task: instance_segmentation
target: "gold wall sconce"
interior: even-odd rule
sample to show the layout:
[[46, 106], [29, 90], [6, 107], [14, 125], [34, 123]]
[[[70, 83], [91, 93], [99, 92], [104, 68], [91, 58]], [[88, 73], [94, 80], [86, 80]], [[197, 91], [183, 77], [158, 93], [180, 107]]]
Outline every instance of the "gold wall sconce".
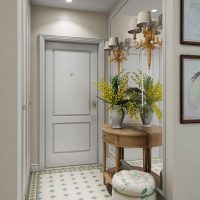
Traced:
[[[162, 30], [162, 16], [161, 14], [158, 21], [152, 21], [151, 12], [149, 11], [144, 10], [144, 11], [139, 12], [138, 17], [139, 18], [130, 20], [129, 25], [130, 29], [128, 32], [129, 34], [133, 34], [133, 42], [136, 49], [147, 49], [148, 66], [149, 70], [151, 66], [151, 62], [152, 50], [156, 48], [156, 46], [162, 46], [162, 41], [158, 36], [160, 33], [161, 28]], [[137, 36], [139, 34], [141, 34], [141, 37], [138, 41]]]
[[121, 63], [122, 63], [127, 60], [128, 53], [129, 47], [128, 39], [127, 39], [123, 42], [121, 42], [119, 43], [118, 37], [111, 37], [108, 39], [110, 40], [105, 42], [104, 51], [108, 52], [108, 56], [110, 57], [111, 61], [117, 64], [117, 66], [118, 74], [121, 70]]

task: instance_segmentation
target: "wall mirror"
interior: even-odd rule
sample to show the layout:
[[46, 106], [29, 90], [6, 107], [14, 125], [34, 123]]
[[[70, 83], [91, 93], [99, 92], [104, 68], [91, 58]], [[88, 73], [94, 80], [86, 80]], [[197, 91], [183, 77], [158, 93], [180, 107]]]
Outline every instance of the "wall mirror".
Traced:
[[[135, 74], [142, 73], [144, 78], [149, 77], [153, 80], [154, 84], [160, 82], [162, 89], [162, 100], [158, 101], [158, 106], [162, 114], [162, 118], [161, 121], [154, 111], [152, 125], [160, 127], [162, 134], [162, 141], [160, 145], [152, 148], [151, 155], [151, 170], [155, 177], [158, 183], [157, 187], [158, 199], [163, 199], [165, 196], [165, 123], [165, 107], [164, 109], [165, 102], [164, 98], [165, 84], [164, 76], [165, 72], [164, 59], [164, 19], [163, 20], [164, 12], [164, 1], [160, 0], [129, 0], [121, 6], [110, 19], [109, 25], [110, 31], [110, 37], [118, 37], [119, 44], [121, 48], [125, 50], [125, 59], [119, 64], [112, 62], [112, 53], [110, 49], [108, 50], [105, 43], [105, 51], [107, 51], [106, 55], [110, 66], [110, 78], [118, 71], [124, 69], [123, 73], [130, 72], [129, 76], [132, 76], [134, 72]], [[126, 148], [124, 161], [125, 160], [131, 165], [137, 166], [142, 165], [141, 161], [143, 157], [142, 149], [134, 149]], [[110, 144], [109, 149], [109, 153], [110, 165], [112, 165], [112, 159], [114, 155], [114, 148]], [[124, 122], [128, 124], [134, 122], [126, 116]], [[148, 20], [149, 14], [151, 17], [151, 24], [150, 29], [146, 28], [149, 22]], [[129, 85], [135, 87], [136, 82], [130, 80]], [[142, 94], [142, 100], [143, 102], [145, 97]], [[119, 42], [125, 42], [124, 44]], [[145, 92], [143, 87], [143, 93]], [[113, 40], [112, 42], [117, 42]]]

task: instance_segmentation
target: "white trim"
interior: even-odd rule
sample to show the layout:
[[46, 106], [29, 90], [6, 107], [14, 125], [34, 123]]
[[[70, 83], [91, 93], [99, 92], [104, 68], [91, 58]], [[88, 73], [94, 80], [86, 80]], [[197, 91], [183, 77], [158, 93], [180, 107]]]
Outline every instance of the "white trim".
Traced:
[[38, 172], [40, 168], [38, 163], [36, 164], [31, 164], [30, 167], [31, 172]]
[[24, 128], [27, 122], [24, 117], [24, 113], [23, 104], [26, 108], [27, 100], [27, 83], [25, 80], [27, 77], [27, 50], [28, 41], [27, 38], [27, 9], [29, 8], [30, 4], [29, 0], [23, 1], [25, 0], [17, 0], [17, 36], [18, 40], [17, 47], [18, 45], [17, 54], [17, 109], [17, 200], [23, 200], [25, 195], [29, 177], [30, 167], [28, 160], [27, 154], [28, 148], [27, 134], [28, 134]]
[[39, 53], [40, 57], [39, 57], [40, 75], [40, 105], [39, 110], [40, 114], [39, 121], [39, 149], [40, 155], [39, 153], [40, 170], [44, 169], [45, 167], [45, 79], [42, 77], [45, 77], [45, 38], [41, 36], [39, 38]]
[[23, 22], [23, 17], [22, 19], [23, 13], [23, 4], [22, 0], [18, 0], [17, 3], [17, 18], [18, 27], [17, 25], [18, 42], [17, 47], [18, 45], [17, 58], [18, 56], [17, 67], [17, 102], [18, 100], [17, 105], [17, 200], [22, 200], [22, 152], [22, 106], [22, 85], [23, 85], [22, 81], [23, 56], [22, 58], [23, 46], [22, 30]]
[[110, 22], [112, 18], [119, 13], [119, 12], [126, 4], [129, 0], [121, 0], [121, 3], [120, 1], [116, 3], [112, 10], [111, 10], [109, 18], [109, 20]]
[[[89, 44], [94, 44], [98, 45], [98, 80], [100, 80], [104, 78], [104, 49], [103, 51], [104, 44], [104, 40], [102, 39], [85, 38], [75, 37], [60, 36], [46, 35], [39, 35], [39, 55], [40, 77], [40, 106], [39, 127], [39, 140], [40, 138], [39, 147], [39, 151], [40, 155], [39, 162], [39, 169], [41, 170], [45, 169], [45, 44], [47, 41], [64, 42], [82, 43]], [[102, 101], [98, 100], [98, 163], [102, 163], [102, 141], [101, 126], [104, 122], [104, 104]]]
[[[98, 163], [101, 164], [103, 163], [103, 149], [102, 132], [101, 127], [104, 123], [104, 103], [99, 98], [98, 100]], [[98, 81], [104, 79], [104, 42], [103, 40], [99, 42], [98, 51]]]
[[166, 102], [166, 81], [167, 83], [166, 76], [166, 1], [168, 0], [162, 0], [162, 12], [163, 16], [162, 19], [163, 27], [163, 31], [162, 35], [163, 39], [162, 58], [163, 72], [164, 76], [163, 74], [163, 127], [162, 132], [164, 133], [163, 136], [162, 140], [163, 156], [163, 174], [164, 180], [163, 187], [164, 189], [162, 194], [165, 198], [167, 197], [166, 190], [166, 179], [167, 181], [166, 174], [166, 139], [166, 107], [167, 109]]

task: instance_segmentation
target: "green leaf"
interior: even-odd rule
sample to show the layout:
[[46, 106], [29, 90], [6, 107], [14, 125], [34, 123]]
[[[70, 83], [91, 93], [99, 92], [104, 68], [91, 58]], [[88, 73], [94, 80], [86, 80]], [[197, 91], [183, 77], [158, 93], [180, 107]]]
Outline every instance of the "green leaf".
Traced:
[[147, 192], [147, 188], [144, 188], [141, 194], [142, 195], [143, 195]]
[[117, 94], [118, 92], [118, 88], [120, 83], [119, 76], [120, 75], [116, 75], [112, 78], [111, 82], [114, 93]]

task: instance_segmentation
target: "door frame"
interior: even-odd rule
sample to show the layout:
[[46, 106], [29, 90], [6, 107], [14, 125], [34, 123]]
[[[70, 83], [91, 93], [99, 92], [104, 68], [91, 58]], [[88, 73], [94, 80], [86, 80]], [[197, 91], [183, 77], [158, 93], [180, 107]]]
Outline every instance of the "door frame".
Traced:
[[[30, 4], [29, 0], [17, 0], [17, 20], [18, 24], [17, 29], [17, 41], [18, 39], [17, 46], [18, 46], [17, 57], [18, 61], [17, 62], [17, 172], [17, 200], [22, 200], [26, 194], [28, 187], [28, 181], [30, 177], [30, 145], [29, 140], [30, 134], [26, 128], [28, 117], [28, 110], [31, 105], [28, 101], [29, 100], [27, 96], [30, 88], [27, 88], [29, 79], [27, 72], [29, 65], [28, 60], [29, 62], [29, 55], [30, 51], [29, 46], [29, 34], [28, 27], [30, 24], [29, 18], [30, 10]], [[27, 112], [26, 117], [24, 117], [24, 112]]]
[[[78, 43], [85, 44], [93, 44], [98, 46], [98, 70], [97, 79], [100, 80], [104, 79], [104, 40], [102, 39], [91, 38], [71, 37], [65, 36], [49, 35], [45, 35], [41, 34], [40, 36], [39, 34], [39, 68], [40, 74], [39, 99], [40, 103], [39, 114], [39, 169], [41, 170], [45, 169], [45, 165], [46, 161], [45, 160], [46, 138], [45, 134], [46, 132], [45, 121], [46, 123], [46, 111], [45, 107], [46, 97], [45, 98], [46, 91], [45, 86], [46, 78], [45, 67], [46, 69], [45, 54], [45, 44], [48, 42], [68, 42], [75, 43], [80, 44]], [[97, 137], [98, 143], [97, 152], [97, 157], [98, 163], [102, 163], [102, 153], [103, 149], [102, 145], [102, 141], [101, 126], [104, 122], [104, 103], [98, 99], [97, 100], [98, 109], [97, 112]]]

